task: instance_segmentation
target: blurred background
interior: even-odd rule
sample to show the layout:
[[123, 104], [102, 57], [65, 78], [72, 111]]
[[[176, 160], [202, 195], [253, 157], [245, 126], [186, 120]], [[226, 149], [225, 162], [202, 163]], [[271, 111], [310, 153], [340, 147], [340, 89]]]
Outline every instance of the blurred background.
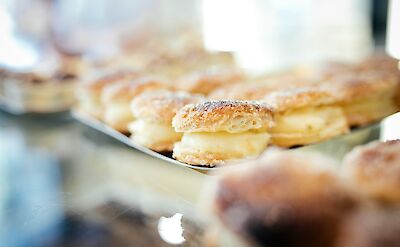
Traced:
[[199, 35], [201, 43], [209, 50], [234, 52], [236, 58], [243, 67], [256, 71], [275, 70], [302, 62], [312, 62], [322, 60], [332, 60], [355, 61], [369, 54], [374, 46], [382, 46], [385, 40], [387, 0], [349, 0], [329, 1], [307, 0], [299, 2], [294, 0], [277, 1], [273, 0], [237, 0], [233, 1], [223, 0], [195, 0], [191, 1], [177, 0], [120, 0], [116, 1], [102, 0], [97, 1], [91, 0], [0, 0], [0, 27], [1, 39], [0, 62], [18, 66], [27, 65], [36, 62], [42, 50], [54, 50], [63, 54], [76, 56], [81, 55], [96, 57], [109, 56], [120, 53], [136, 44], [151, 32], [165, 34], [188, 30]]

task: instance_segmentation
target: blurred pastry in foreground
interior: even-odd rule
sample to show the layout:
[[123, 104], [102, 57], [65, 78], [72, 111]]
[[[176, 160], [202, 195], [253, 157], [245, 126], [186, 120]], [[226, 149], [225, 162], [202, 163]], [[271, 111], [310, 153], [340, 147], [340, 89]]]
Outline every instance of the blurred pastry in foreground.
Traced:
[[221, 67], [213, 67], [205, 70], [195, 71], [182, 76], [179, 80], [177, 86], [177, 90], [187, 91], [193, 93], [197, 93], [206, 95], [220, 86], [227, 85], [244, 81], [246, 77], [243, 73], [237, 69], [233, 68]]
[[224, 171], [218, 179], [212, 207], [215, 214], [226, 227], [255, 246], [303, 247], [326, 247], [333, 246], [340, 226], [344, 219], [354, 210], [358, 208], [359, 200], [358, 195], [348, 189], [335, 171], [334, 163], [330, 159], [314, 154], [296, 154], [289, 152], [268, 153], [259, 159]]
[[400, 203], [400, 140], [392, 140], [394, 141], [380, 142], [375, 142], [362, 146], [356, 148], [346, 156], [342, 169], [343, 174], [347, 180], [362, 192], [369, 196], [370, 198], [389, 203]]
[[182, 162], [195, 165], [212, 166], [225, 163], [225, 161], [234, 160], [257, 156], [268, 146], [270, 136], [266, 130], [273, 125], [272, 113], [269, 107], [265, 104], [249, 101], [236, 101], [222, 100], [220, 101], [208, 101], [201, 103], [188, 105], [179, 110], [173, 120], [173, 126], [177, 132], [184, 132], [181, 142], [176, 143], [173, 152], [173, 157]]
[[101, 99], [102, 91], [106, 86], [117, 82], [128, 81], [138, 77], [141, 74], [136, 71], [131, 71], [127, 70], [125, 71], [119, 71], [112, 73], [106, 73], [92, 77], [88, 78], [84, 83], [80, 84], [78, 90], [77, 89], [78, 105], [79, 109], [88, 114], [94, 117], [101, 119], [103, 115], [104, 106], [102, 104]]
[[362, 126], [371, 123], [398, 111], [395, 101], [396, 92], [398, 88], [397, 78], [393, 74], [373, 71], [374, 72], [366, 72], [349, 74], [335, 77], [325, 82], [326, 85], [336, 88], [336, 94], [350, 126]]
[[172, 120], [178, 110], [187, 104], [200, 102], [204, 98], [198, 95], [194, 95], [184, 92], [173, 92], [162, 90], [164, 91], [154, 91], [146, 92], [138, 96], [132, 101], [131, 105], [134, 121], [129, 124], [129, 129], [132, 134], [131, 138], [136, 142], [153, 150], [161, 152], [164, 151], [172, 151], [174, 143], [180, 140], [182, 136], [182, 133], [177, 133], [172, 126]]
[[271, 134], [272, 144], [285, 147], [308, 144], [322, 141], [348, 132], [348, 127], [345, 116], [340, 106], [336, 106], [337, 102], [336, 97], [333, 92], [326, 88], [320, 87], [308, 87], [302, 88], [276, 91], [267, 95], [263, 101], [272, 107], [274, 114], [275, 125], [269, 130]]
[[399, 208], [390, 209], [380, 208], [365, 208], [360, 210], [346, 220], [341, 228], [341, 230], [335, 247], [398, 247], [400, 243], [400, 212]]
[[137, 96], [142, 93], [146, 91], [163, 89], [167, 89], [167, 84], [161, 79], [156, 77], [150, 76], [140, 76], [136, 78], [129, 81], [124, 81], [112, 84], [105, 87], [102, 93], [101, 98], [102, 104], [104, 107], [103, 121], [115, 129], [121, 132], [128, 133], [128, 125], [133, 119], [133, 117], [130, 105], [131, 101]]

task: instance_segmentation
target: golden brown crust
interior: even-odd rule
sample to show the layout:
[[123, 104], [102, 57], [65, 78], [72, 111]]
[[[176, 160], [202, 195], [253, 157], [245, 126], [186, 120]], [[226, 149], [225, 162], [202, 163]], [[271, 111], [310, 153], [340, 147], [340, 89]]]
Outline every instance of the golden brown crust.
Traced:
[[400, 140], [392, 140], [394, 141], [380, 142], [374, 142], [364, 146], [357, 147], [346, 156], [342, 169], [344, 176], [355, 186], [372, 198], [387, 202], [400, 203]]
[[226, 172], [219, 178], [214, 205], [215, 212], [222, 222], [235, 232], [249, 240], [261, 246], [332, 246], [341, 222], [358, 204], [358, 197], [346, 188], [340, 179], [335, 173], [333, 168], [328, 168], [331, 161], [318, 156], [285, 152], [276, 154], [270, 154], [265, 158]]
[[203, 71], [196, 71], [184, 76], [179, 80], [177, 88], [180, 90], [186, 91], [194, 93], [207, 94], [219, 87], [223, 85], [231, 84], [240, 82], [245, 80], [245, 75], [241, 72], [237, 70], [233, 69], [221, 68], [213, 68]]
[[396, 90], [397, 92], [395, 96], [395, 100], [398, 108], [400, 109], [400, 64], [397, 60], [390, 57], [383, 53], [375, 53], [356, 66], [356, 70], [362, 73], [364, 72], [377, 71], [381, 73], [383, 72], [390, 75], [395, 78], [397, 79], [397, 88]]
[[137, 118], [141, 118], [150, 119], [154, 121], [164, 122], [170, 124], [177, 111], [184, 106], [191, 103], [196, 103], [204, 100], [203, 96], [190, 94], [185, 92], [174, 92], [164, 90], [160, 91], [151, 91], [143, 93], [135, 98], [131, 103], [131, 107], [133, 115]]
[[334, 77], [330, 80], [326, 81], [324, 84], [330, 87], [336, 91], [336, 95], [341, 102], [351, 102], [362, 99], [382, 96], [393, 97], [394, 94], [398, 85], [396, 77], [392, 74], [380, 71], [370, 71], [372, 72], [354, 73]]
[[140, 74], [139, 72], [132, 70], [124, 70], [122, 71], [117, 71], [113, 73], [107, 73], [95, 76], [95, 78], [89, 79], [86, 83], [82, 84], [82, 87], [87, 90], [99, 92], [107, 85], [121, 81], [128, 81], [138, 77]]
[[162, 79], [157, 77], [151, 76], [144, 76], [128, 81], [124, 81], [107, 86], [102, 93], [102, 99], [103, 103], [114, 101], [130, 101], [136, 96], [146, 91], [152, 90], [167, 89], [167, 83]]
[[271, 106], [274, 112], [281, 112], [298, 108], [307, 107], [318, 106], [332, 104], [337, 102], [337, 98], [334, 91], [333, 91], [328, 87], [319, 87], [315, 86], [313, 87], [307, 87], [292, 89], [282, 90], [273, 92], [265, 96], [262, 101], [266, 103]]
[[312, 79], [307, 79], [291, 74], [284, 73], [284, 74], [271, 75], [267, 75], [253, 78], [249, 79], [247, 83], [239, 83], [220, 87], [215, 90], [207, 96], [211, 99], [225, 99], [248, 100], [260, 100], [268, 94], [275, 91], [280, 90], [302, 87], [310, 86], [319, 82]]
[[245, 83], [241, 84], [236, 84], [220, 87], [213, 91], [207, 97], [212, 100], [257, 100], [262, 99], [267, 92], [270, 92], [276, 89], [276, 85], [261, 85], [253, 83]]
[[388, 72], [395, 73], [400, 77], [400, 73], [397, 60], [391, 57], [390, 57], [383, 53], [375, 53], [368, 57], [363, 61], [355, 66], [355, 70], [358, 71], [362, 72], [369, 71], [384, 71]]
[[314, 64], [302, 64], [294, 67], [292, 71], [293, 74], [298, 76], [298, 77], [311, 79], [318, 80], [323, 80], [349, 73], [351, 73], [355, 70], [353, 65], [337, 62], [330, 61]]
[[202, 103], [188, 105], [179, 110], [173, 120], [173, 126], [177, 132], [213, 132], [224, 131], [232, 133], [242, 132], [254, 129], [265, 129], [273, 125], [272, 113], [270, 108], [268, 105], [254, 101], [244, 101], [221, 100], [217, 101], [206, 101]]

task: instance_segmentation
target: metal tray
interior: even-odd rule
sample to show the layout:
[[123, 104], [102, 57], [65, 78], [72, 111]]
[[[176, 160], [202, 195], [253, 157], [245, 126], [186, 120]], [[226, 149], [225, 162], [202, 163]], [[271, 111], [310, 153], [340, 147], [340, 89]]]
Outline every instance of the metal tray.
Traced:
[[80, 110], [73, 110], [72, 113], [73, 117], [82, 123], [95, 129], [118, 140], [123, 143], [129, 146], [147, 154], [157, 158], [177, 165], [186, 167], [198, 170], [202, 170], [207, 171], [215, 168], [195, 166], [186, 164], [178, 161], [172, 158], [172, 153], [159, 153], [145, 147], [136, 143], [131, 139], [127, 136], [119, 132], [97, 119], [79, 111]]
[[[381, 121], [362, 128], [353, 129], [350, 133], [316, 144], [290, 149], [287, 151], [315, 152], [322, 153], [336, 159], [341, 160], [347, 152], [356, 146], [367, 143], [374, 140], [382, 139], [382, 128], [381, 130], [382, 123], [388, 122], [393, 124], [394, 121], [400, 121], [400, 116], [399, 114], [395, 114]], [[142, 152], [159, 159], [181, 166], [205, 172], [220, 169], [223, 167], [204, 167], [191, 165], [180, 162], [172, 158], [171, 153], [158, 153], [136, 143], [127, 136], [115, 130], [99, 120], [77, 110], [73, 110], [72, 113], [73, 117], [82, 123], [103, 133], [114, 138], [123, 143]]]

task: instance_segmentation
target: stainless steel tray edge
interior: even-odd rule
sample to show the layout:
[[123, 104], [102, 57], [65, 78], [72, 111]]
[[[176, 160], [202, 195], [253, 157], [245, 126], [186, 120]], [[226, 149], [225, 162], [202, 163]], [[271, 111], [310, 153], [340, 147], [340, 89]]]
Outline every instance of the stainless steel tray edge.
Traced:
[[[339, 136], [323, 142], [300, 147], [288, 150], [288, 151], [313, 152], [318, 152], [339, 160], [343, 158], [346, 153], [356, 146], [368, 143], [372, 141], [381, 139], [382, 132], [381, 129], [382, 124], [392, 119], [400, 120], [400, 113], [388, 117], [370, 125], [352, 130], [350, 133]], [[105, 134], [129, 146], [149, 155], [173, 164], [203, 172], [215, 171], [223, 167], [205, 167], [190, 165], [183, 163], [164, 155], [151, 150], [136, 143], [128, 137], [108, 126], [104, 123], [75, 109], [76, 110], [72, 110], [72, 116], [80, 122]], [[233, 165], [241, 162], [243, 160], [236, 162], [231, 162]], [[249, 158], [248, 160], [255, 159], [253, 158]]]
[[129, 146], [149, 155], [173, 164], [197, 170], [204, 171], [210, 171], [215, 169], [215, 168], [196, 166], [186, 164], [178, 161], [156, 152], [134, 142], [133, 140], [112, 128], [108, 126], [99, 120], [87, 115], [88, 114], [83, 113], [75, 109], [71, 112], [73, 117], [82, 123], [103, 133], [110, 136], [119, 141]]

